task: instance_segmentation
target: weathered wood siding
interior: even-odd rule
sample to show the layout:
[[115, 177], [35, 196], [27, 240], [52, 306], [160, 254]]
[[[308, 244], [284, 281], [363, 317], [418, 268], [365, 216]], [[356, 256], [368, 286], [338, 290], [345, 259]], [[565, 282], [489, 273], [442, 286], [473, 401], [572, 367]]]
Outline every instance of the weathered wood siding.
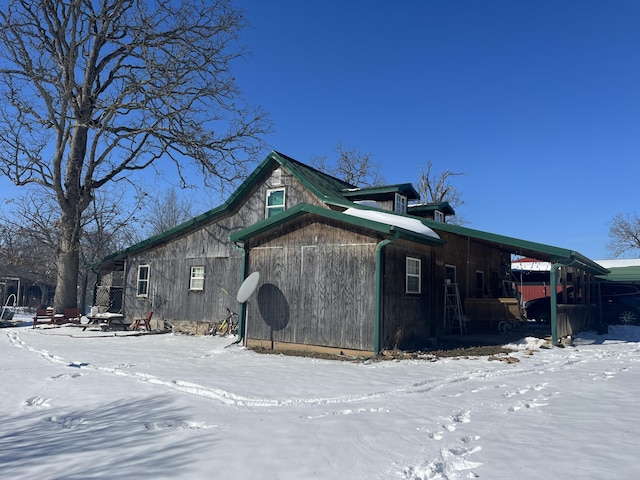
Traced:
[[[506, 273], [510, 263], [510, 253], [479, 242], [471, 238], [456, 235], [435, 229], [441, 238], [448, 243], [443, 247], [434, 251], [435, 258], [433, 274], [433, 286], [436, 324], [438, 335], [445, 334], [444, 323], [445, 271], [446, 265], [452, 265], [456, 267], [456, 276], [462, 303], [468, 298], [496, 298], [501, 297], [502, 280], [508, 279]], [[476, 271], [483, 271], [485, 288], [482, 297], [479, 296], [476, 287]]]
[[[384, 265], [384, 275], [382, 319], [382, 349], [400, 349], [423, 347], [428, 339], [434, 336], [436, 327], [433, 321], [432, 287], [431, 276], [432, 271], [431, 260], [431, 247], [399, 240], [386, 246], [383, 251]], [[417, 258], [421, 260], [421, 276], [422, 282], [420, 294], [406, 294], [406, 261], [407, 257]]]
[[[232, 303], [225, 300], [221, 287], [229, 290], [237, 284], [238, 277], [229, 273], [238, 269], [240, 262], [239, 255], [231, 256], [231, 252], [221, 251], [216, 242], [207, 242], [206, 235], [213, 232], [210, 227], [130, 258], [127, 264], [127, 283], [125, 303], [126, 317], [140, 317], [148, 310], [154, 310], [154, 319], [161, 319], [173, 323], [186, 319], [198, 322], [214, 320], [223, 310], [224, 306]], [[205, 282], [203, 291], [189, 291], [190, 272], [191, 266], [205, 266]], [[149, 265], [148, 295], [144, 297], [137, 297], [137, 275], [139, 265]]]
[[562, 304], [564, 305], [558, 305], [557, 316], [557, 332], [558, 338], [574, 335], [587, 329], [590, 324], [590, 307], [584, 304], [570, 305]]
[[[241, 263], [241, 254], [228, 240], [229, 234], [265, 219], [266, 190], [285, 187], [285, 208], [290, 208], [302, 202], [323, 206], [324, 205], [295, 178], [284, 169], [279, 176], [266, 175], [234, 211], [222, 213], [212, 218], [211, 222], [181, 236], [129, 257], [126, 266], [124, 311], [128, 320], [144, 315], [147, 310], [154, 310], [154, 321], [166, 321], [174, 325], [183, 322], [203, 322], [210, 323], [222, 320], [226, 315], [226, 306], [237, 311], [236, 293], [242, 280]], [[149, 265], [150, 269], [148, 297], [137, 297], [137, 274], [139, 265]], [[190, 271], [192, 266], [205, 266], [204, 291], [189, 291]]]
[[378, 240], [355, 230], [345, 230], [334, 225], [315, 223], [298, 224], [295, 229], [279, 230], [277, 238], [257, 237], [251, 241], [249, 257], [250, 271], [259, 271], [261, 275], [257, 293], [249, 302], [247, 338], [251, 339], [361, 350], [373, 350], [375, 248]]

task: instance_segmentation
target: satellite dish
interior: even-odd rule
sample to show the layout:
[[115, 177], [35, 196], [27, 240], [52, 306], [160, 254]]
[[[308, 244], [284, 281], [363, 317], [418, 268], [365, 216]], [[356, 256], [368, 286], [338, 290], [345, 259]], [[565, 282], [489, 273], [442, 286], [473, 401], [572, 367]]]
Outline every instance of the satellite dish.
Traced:
[[241, 303], [245, 303], [255, 290], [259, 281], [260, 276], [259, 272], [253, 272], [245, 279], [239, 289], [236, 297], [238, 302]]

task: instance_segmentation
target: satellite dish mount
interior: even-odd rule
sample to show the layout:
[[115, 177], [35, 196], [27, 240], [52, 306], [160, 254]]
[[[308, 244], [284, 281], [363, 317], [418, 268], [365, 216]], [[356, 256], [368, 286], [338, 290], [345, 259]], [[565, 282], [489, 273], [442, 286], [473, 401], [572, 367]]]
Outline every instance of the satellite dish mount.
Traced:
[[[238, 291], [236, 299], [241, 304], [248, 304], [248, 300], [255, 291], [257, 287], [260, 277], [259, 272], [253, 272], [242, 283]], [[244, 339], [244, 343], [246, 346], [247, 319], [249, 309], [245, 306], [245, 313], [241, 327], [242, 337], [241, 339]]]

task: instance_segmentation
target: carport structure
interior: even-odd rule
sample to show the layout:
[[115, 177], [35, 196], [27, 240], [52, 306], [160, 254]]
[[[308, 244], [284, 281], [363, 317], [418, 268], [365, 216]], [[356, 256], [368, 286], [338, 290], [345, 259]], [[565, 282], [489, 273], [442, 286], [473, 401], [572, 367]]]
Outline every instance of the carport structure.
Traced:
[[619, 282], [640, 284], [640, 259], [618, 259], [614, 260], [605, 260], [598, 262], [610, 271], [604, 275], [598, 275], [598, 278], [610, 282]]
[[423, 222], [439, 234], [441, 238], [447, 242], [447, 246], [443, 248], [441, 262], [445, 264], [457, 262], [470, 270], [466, 276], [467, 280], [473, 276], [473, 263], [481, 254], [481, 248], [499, 251], [503, 263], [502, 267], [511, 278], [510, 263], [513, 256], [531, 257], [551, 264], [550, 285], [558, 285], [557, 289], [551, 287], [551, 334], [553, 342], [557, 343], [558, 339], [582, 331], [591, 326], [594, 318], [591, 306], [594, 302], [596, 275], [607, 275], [609, 270], [594, 261], [574, 250], [524, 240], [450, 224], [424, 220]]

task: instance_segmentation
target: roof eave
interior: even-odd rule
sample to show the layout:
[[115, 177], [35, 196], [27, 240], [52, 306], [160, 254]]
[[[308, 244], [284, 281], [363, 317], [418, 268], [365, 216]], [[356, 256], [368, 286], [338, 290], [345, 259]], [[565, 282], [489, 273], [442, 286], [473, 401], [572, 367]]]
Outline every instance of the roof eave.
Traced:
[[398, 237], [429, 245], [439, 246], [445, 243], [443, 240], [413, 232], [397, 226], [345, 214], [341, 212], [303, 203], [295, 206], [285, 211], [251, 226], [233, 233], [229, 237], [230, 241], [234, 243], [246, 242], [249, 239], [285, 224], [296, 218], [309, 214], [331, 219], [348, 224], [370, 229], [386, 235], [390, 235], [396, 232], [400, 233]]
[[608, 270], [587, 257], [575, 251], [563, 248], [491, 233], [436, 221], [424, 218], [423, 223], [433, 229], [478, 239], [487, 242], [496, 244], [514, 253], [526, 252], [537, 258], [544, 259], [548, 259], [553, 263], [559, 263], [563, 265], [580, 265], [582, 269], [590, 273], [597, 274], [606, 274]]
[[405, 183], [401, 184], [385, 185], [359, 188], [351, 190], [346, 190], [341, 192], [342, 195], [347, 198], [352, 197], [356, 197], [379, 194], [400, 193], [406, 196], [408, 200], [416, 200], [420, 198], [420, 196], [411, 183]]

